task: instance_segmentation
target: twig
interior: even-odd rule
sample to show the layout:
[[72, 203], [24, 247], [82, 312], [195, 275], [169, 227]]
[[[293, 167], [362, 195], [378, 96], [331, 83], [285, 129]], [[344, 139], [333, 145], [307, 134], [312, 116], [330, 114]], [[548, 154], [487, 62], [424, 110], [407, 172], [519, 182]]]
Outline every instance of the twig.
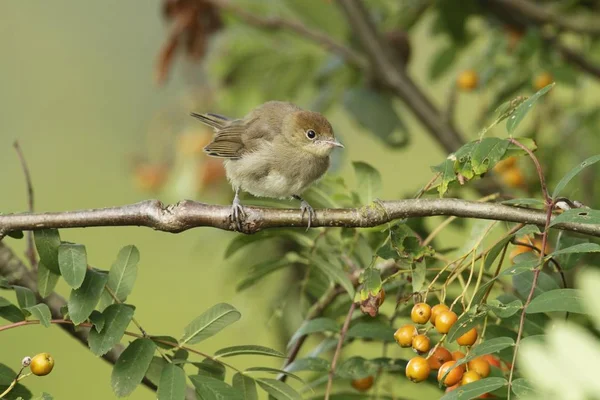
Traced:
[[[110, 226], [142, 226], [165, 232], [178, 233], [195, 227], [211, 227], [232, 231], [238, 228], [229, 218], [230, 206], [220, 206], [185, 200], [173, 205], [163, 205], [159, 200], [148, 200], [139, 203], [109, 208], [34, 214], [25, 213], [0, 215], [0, 236], [12, 231], [23, 230], [36, 230], [48, 228], [72, 228]], [[444, 199], [433, 198], [431, 199], [415, 199], [377, 202], [377, 207], [369, 206], [351, 209], [318, 209], [312, 223], [311, 227], [372, 227], [396, 220], [414, 217], [443, 216], [452, 216], [522, 223], [544, 226], [546, 217], [543, 211], [499, 204], [448, 198]], [[242, 233], [255, 233], [266, 228], [294, 227], [305, 228], [306, 222], [298, 209], [288, 209], [253, 207], [245, 207], [247, 218], [241, 225]], [[600, 238], [600, 225], [579, 223], [560, 223], [552, 227], [581, 233]]]
[[[37, 293], [37, 279], [35, 273], [29, 270], [13, 252], [9, 247], [0, 242], [0, 275], [6, 278], [11, 285], [17, 285], [27, 287], [35, 293]], [[60, 309], [67, 304], [64, 298], [55, 293], [51, 293], [50, 295], [43, 299], [38, 295], [37, 300], [46, 304], [49, 308], [53, 319], [57, 319], [64, 320]], [[60, 324], [61, 328], [68, 334], [88, 348], [88, 330], [76, 329], [73, 325]], [[102, 356], [104, 360], [114, 365], [125, 348], [121, 345], [116, 345], [108, 352]], [[156, 391], [156, 385], [146, 378], [143, 378], [142, 384], [152, 390]], [[188, 389], [186, 395], [186, 399], [191, 400], [195, 400], [196, 396], [192, 389]]]
[[337, 363], [346, 334], [348, 330], [352, 315], [356, 307], [356, 303], [352, 302], [345, 320], [339, 337], [338, 342], [332, 361], [328, 377], [328, 381], [325, 393], [325, 400], [329, 400], [330, 392], [332, 387], [334, 374], [336, 369]]
[[204, 0], [209, 3], [219, 8], [227, 11], [235, 15], [250, 25], [265, 29], [278, 30], [290, 30], [339, 55], [349, 63], [361, 69], [365, 69], [367, 65], [366, 61], [363, 56], [343, 44], [336, 41], [326, 34], [322, 32], [313, 30], [299, 22], [281, 18], [269, 17], [263, 17], [247, 11], [243, 8], [234, 4], [228, 0]]
[[[31, 178], [30, 172], [25, 158], [19, 143], [17, 140], [13, 144], [19, 158], [25, 178], [27, 188], [28, 208], [29, 212], [32, 213], [34, 212], [34, 191]], [[33, 269], [37, 268], [37, 264], [36, 253], [34, 249], [33, 233], [28, 231], [27, 236], [27, 247], [25, 255], [29, 261], [30, 265]]]

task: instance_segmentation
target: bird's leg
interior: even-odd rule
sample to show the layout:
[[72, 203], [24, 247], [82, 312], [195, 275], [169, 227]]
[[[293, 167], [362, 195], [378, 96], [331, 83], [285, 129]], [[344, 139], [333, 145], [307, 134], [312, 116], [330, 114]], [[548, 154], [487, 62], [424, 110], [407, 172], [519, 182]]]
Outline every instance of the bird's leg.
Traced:
[[297, 195], [293, 195], [292, 197], [297, 200], [301, 201], [301, 205], [302, 217], [303, 218], [305, 213], [309, 214], [308, 215], [308, 225], [307, 230], [311, 227], [311, 223], [313, 219], [316, 215], [314, 210], [310, 204], [305, 200], [301, 197]]
[[239, 188], [235, 187], [235, 195], [232, 204], [230, 217], [231, 221], [235, 223], [239, 231], [241, 231], [241, 224], [242, 220], [246, 218], [246, 214], [243, 208], [239, 199]]

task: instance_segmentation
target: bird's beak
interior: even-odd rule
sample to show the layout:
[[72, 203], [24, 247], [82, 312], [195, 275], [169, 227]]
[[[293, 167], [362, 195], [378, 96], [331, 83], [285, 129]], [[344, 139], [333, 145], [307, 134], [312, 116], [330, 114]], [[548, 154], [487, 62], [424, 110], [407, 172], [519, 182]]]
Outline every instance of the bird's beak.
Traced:
[[344, 148], [344, 145], [343, 145], [339, 142], [336, 140], [323, 140], [322, 142], [331, 146], [336, 147]]

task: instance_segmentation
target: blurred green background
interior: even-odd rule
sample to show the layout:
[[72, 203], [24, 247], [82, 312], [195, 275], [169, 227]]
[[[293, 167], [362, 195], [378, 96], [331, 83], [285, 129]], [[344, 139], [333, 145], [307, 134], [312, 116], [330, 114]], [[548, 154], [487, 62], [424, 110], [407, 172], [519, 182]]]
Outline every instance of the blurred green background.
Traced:
[[[17, 139], [25, 154], [34, 182], [36, 211], [54, 211], [112, 206], [135, 202], [154, 196], [167, 203], [186, 198], [228, 204], [232, 197], [228, 190], [198, 193], [192, 188], [195, 161], [176, 152], [176, 135], [198, 126], [188, 112], [222, 112], [218, 109], [192, 109], [202, 102], [202, 89], [212, 82], [212, 74], [219, 69], [219, 50], [211, 59], [211, 69], [177, 56], [167, 82], [161, 86], [154, 84], [155, 62], [168, 30], [162, 17], [158, 0], [84, 2], [60, 1], [0, 2], [0, 47], [3, 51], [0, 66], [0, 156], [2, 171], [1, 212], [19, 212], [27, 209], [26, 189], [19, 161], [12, 145]], [[128, 301], [137, 306], [136, 317], [151, 334], [179, 336], [186, 323], [217, 302], [229, 302], [242, 312], [242, 320], [197, 347], [208, 353], [225, 346], [247, 343], [273, 346], [282, 350], [272, 310], [281, 274], [276, 274], [241, 294], [234, 290], [240, 271], [230, 260], [222, 260], [226, 244], [237, 234], [210, 229], [197, 229], [175, 235], [138, 228], [97, 228], [61, 230], [62, 239], [87, 245], [90, 264], [108, 270], [121, 246], [134, 243], [142, 252], [136, 286]], [[44, 351], [56, 357], [56, 368], [50, 376], [25, 381], [35, 395], [47, 390], [58, 399], [114, 399], [109, 383], [111, 367], [55, 327], [30, 326], [2, 332], [0, 361], [16, 369], [22, 357]], [[337, 104], [326, 113], [346, 147], [337, 160], [338, 168], [331, 173], [340, 174], [353, 186], [352, 161], [367, 161], [382, 172], [386, 200], [410, 195], [431, 178], [430, 166], [439, 163], [445, 155], [410, 115], [405, 119], [413, 141], [409, 147], [392, 150], [351, 122]], [[444, 103], [455, 73], [472, 62], [469, 53], [463, 55], [444, 78], [431, 83], [425, 67], [443, 39], [430, 37], [430, 18], [426, 18], [411, 30], [412, 55], [408, 71], [439, 105]], [[171, 175], [163, 190], [153, 195], [138, 189], [134, 182], [133, 166], [138, 156], [170, 160]], [[226, 95], [209, 104], [244, 114], [255, 106], [262, 88], [253, 82], [244, 82], [249, 94], [239, 101]], [[477, 135], [470, 110], [480, 99], [476, 93], [462, 97], [456, 120], [471, 139]], [[401, 395], [407, 398], [437, 398], [436, 388], [412, 385], [403, 380]], [[145, 399], [154, 397], [148, 389], [140, 386], [130, 398]], [[20, 255], [24, 250], [24, 242], [7, 239], [7, 243]], [[445, 239], [450, 247], [457, 239], [450, 229]], [[236, 366], [252, 365], [253, 359], [236, 359]], [[305, 1], [306, 8], [318, 6], [323, 0]], [[67, 286], [61, 282], [57, 291], [68, 296]], [[279, 361], [266, 360], [263, 364], [279, 367]], [[311, 99], [300, 105], [308, 108]]]

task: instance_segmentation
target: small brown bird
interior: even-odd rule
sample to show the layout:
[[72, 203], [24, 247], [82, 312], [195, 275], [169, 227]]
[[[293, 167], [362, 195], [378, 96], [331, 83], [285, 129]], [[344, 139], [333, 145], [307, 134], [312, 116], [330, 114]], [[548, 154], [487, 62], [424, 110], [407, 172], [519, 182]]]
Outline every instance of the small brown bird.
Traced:
[[293, 198], [301, 201], [302, 216], [308, 212], [308, 228], [314, 216], [314, 209], [300, 196], [306, 189], [325, 174], [330, 164], [330, 155], [334, 147], [345, 147], [335, 139], [332, 126], [324, 116], [319, 113], [301, 109], [290, 102], [270, 101], [254, 109], [242, 119], [231, 119], [213, 113], [190, 114], [215, 130], [215, 137], [204, 149], [208, 155], [225, 159], [224, 164], [227, 176], [235, 192], [231, 214], [232, 221], [241, 229], [241, 222], [246, 216], [239, 199], [239, 191], [243, 190], [255, 196], [284, 199]]

